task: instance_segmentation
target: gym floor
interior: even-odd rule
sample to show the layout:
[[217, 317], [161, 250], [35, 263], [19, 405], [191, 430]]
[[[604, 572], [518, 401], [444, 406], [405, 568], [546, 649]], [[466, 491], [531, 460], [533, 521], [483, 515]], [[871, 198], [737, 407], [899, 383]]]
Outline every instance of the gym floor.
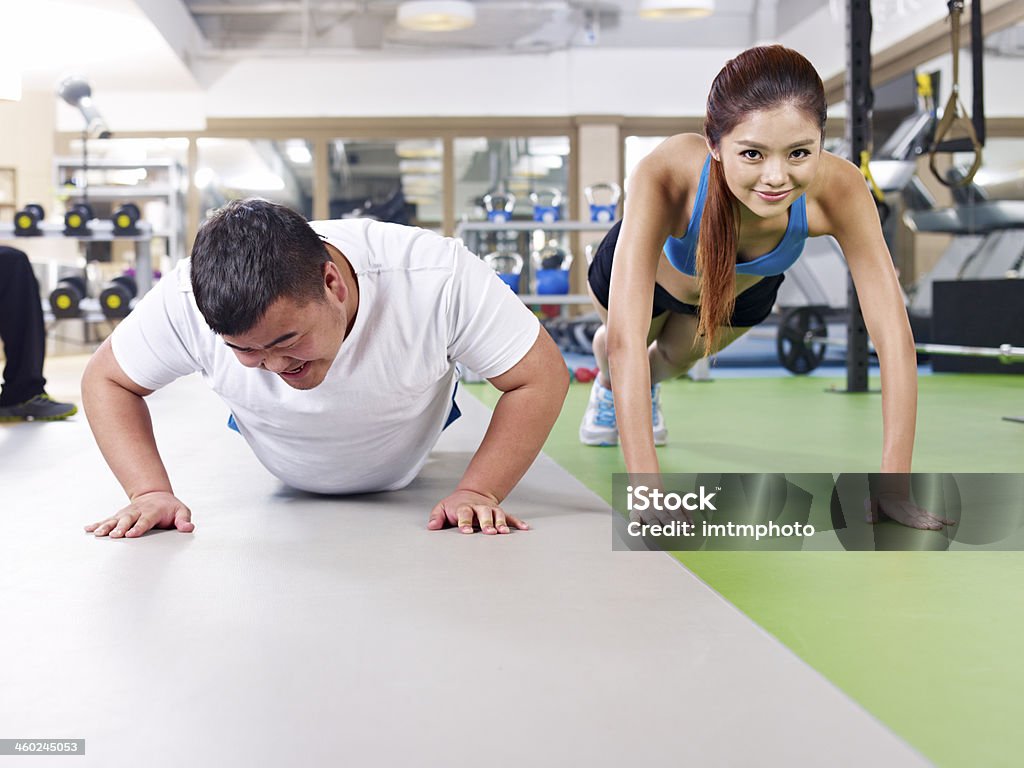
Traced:
[[[575, 435], [590, 387], [576, 382], [544, 454], [506, 504], [531, 522], [533, 531], [497, 538], [425, 531], [426, 514], [465, 467], [497, 395], [485, 383], [459, 389], [464, 418], [447, 431], [420, 479], [395, 494], [328, 499], [289, 491], [261, 468], [238, 436], [225, 428], [226, 409], [192, 376], [151, 397], [157, 434], [178, 493], [193, 509], [196, 533], [157, 532], [135, 541], [94, 539], [81, 527], [124, 504], [81, 415], [65, 423], [0, 426], [6, 542], [0, 564], [0, 688], [0, 720], [12, 735], [86, 739], [88, 765], [362, 764], [488, 765], [1015, 765], [1024, 747], [1020, 728], [1024, 666], [1015, 661], [1024, 627], [1017, 604], [1024, 585], [1024, 558], [1017, 552], [758, 553], [698, 552], [677, 555], [612, 551], [610, 476], [624, 469], [617, 449], [581, 448]], [[825, 392], [844, 383], [841, 369], [810, 377], [729, 375], [722, 369], [710, 383], [668, 382], [662, 396], [671, 441], [660, 453], [665, 471], [835, 472], [875, 470], [881, 441], [880, 397]], [[1018, 472], [1024, 427], [1000, 417], [1024, 414], [1019, 377], [945, 374], [922, 376], [916, 471]], [[51, 396], [76, 400], [85, 356], [51, 357], [46, 369]]]

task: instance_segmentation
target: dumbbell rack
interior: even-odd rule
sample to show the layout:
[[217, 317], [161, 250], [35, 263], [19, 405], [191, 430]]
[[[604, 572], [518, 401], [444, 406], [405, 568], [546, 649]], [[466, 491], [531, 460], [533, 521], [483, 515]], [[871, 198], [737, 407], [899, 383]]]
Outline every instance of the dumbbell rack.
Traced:
[[[150, 230], [150, 238], [165, 239], [167, 244], [166, 253], [172, 265], [185, 257], [184, 204], [184, 190], [187, 186], [187, 178], [182, 167], [177, 161], [166, 159], [133, 160], [129, 161], [90, 156], [87, 164], [79, 157], [56, 157], [53, 164], [54, 186], [69, 204], [87, 201], [95, 206], [109, 203], [115, 207], [122, 202], [133, 201], [144, 208], [144, 201], [160, 201], [167, 205], [167, 222], [158, 229]], [[134, 184], [114, 183], [113, 174], [137, 170], [144, 171], [145, 181]], [[84, 176], [88, 170], [87, 184], [80, 180], [80, 186], [69, 186], [64, 183], [69, 177]]]
[[[129, 236], [115, 235], [113, 221], [101, 219], [92, 219], [86, 225], [89, 235], [65, 235], [63, 223], [42, 221], [37, 224], [39, 234], [30, 236], [16, 236], [13, 223], [0, 223], [0, 240], [26, 245], [36, 238], [69, 238], [83, 243], [96, 242], [126, 241], [135, 243], [135, 256], [136, 282], [140, 299], [152, 286], [153, 265], [152, 260], [152, 247], [153, 232], [150, 223], [141, 221], [136, 224], [138, 234]], [[102, 315], [96, 319], [90, 311], [83, 309], [82, 319], [88, 324], [98, 319], [107, 320]]]
[[33, 236], [16, 236], [13, 224], [0, 222], [0, 240], [29, 244], [35, 237], [58, 238], [68, 238], [83, 242], [98, 242], [127, 241], [136, 243], [135, 254], [136, 279], [138, 287], [138, 296], [143, 296], [152, 286], [152, 274], [153, 270], [151, 244], [153, 235], [151, 226], [146, 222], [140, 221], [136, 225], [139, 234], [130, 236], [114, 235], [114, 224], [110, 220], [94, 219], [87, 223], [88, 235], [65, 235], [63, 224], [54, 222], [38, 222], [38, 228], [41, 234]]
[[[475, 221], [460, 221], [455, 228], [455, 237], [465, 241], [464, 232], [495, 233], [512, 231], [521, 232], [542, 231], [546, 233], [580, 233], [589, 232], [604, 233], [610, 228], [613, 222], [576, 221], [564, 220], [545, 222], [529, 220], [513, 220], [505, 222]], [[520, 294], [520, 298], [527, 304], [564, 305], [591, 305], [591, 300], [587, 294], [573, 294]], [[528, 264], [528, 256], [524, 256], [524, 273], [530, 274], [533, 266]]]

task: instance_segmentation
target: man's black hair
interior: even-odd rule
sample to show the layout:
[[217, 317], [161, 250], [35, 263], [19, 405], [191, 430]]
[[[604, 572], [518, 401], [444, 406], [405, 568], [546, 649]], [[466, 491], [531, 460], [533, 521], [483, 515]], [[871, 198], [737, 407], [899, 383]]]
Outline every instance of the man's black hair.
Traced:
[[194, 295], [199, 309], [210, 328], [220, 335], [238, 335], [251, 330], [264, 316], [271, 305], [281, 298], [289, 298], [302, 304], [324, 299], [323, 264], [331, 259], [324, 243], [301, 215], [281, 205], [253, 198], [233, 201], [215, 212], [199, 229], [191, 254], [191, 278]]

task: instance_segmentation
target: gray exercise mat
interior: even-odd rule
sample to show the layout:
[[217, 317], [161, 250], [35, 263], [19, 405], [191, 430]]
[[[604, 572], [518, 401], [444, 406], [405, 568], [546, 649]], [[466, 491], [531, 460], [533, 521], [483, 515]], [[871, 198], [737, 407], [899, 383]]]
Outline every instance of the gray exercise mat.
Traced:
[[505, 506], [534, 525], [530, 532], [497, 537], [425, 530], [428, 511], [455, 483], [484, 427], [489, 412], [471, 396], [459, 394], [464, 417], [449, 429], [420, 479], [401, 493], [327, 499], [286, 490], [257, 464], [239, 436], [224, 427], [228, 413], [194, 376], [150, 398], [158, 433], [177, 493], [193, 509], [196, 533], [159, 532], [134, 541], [95, 539], [81, 529], [122, 504], [121, 494], [92, 444], [84, 416], [67, 423], [0, 427], [0, 508], [5, 529], [0, 560], [0, 738], [86, 739], [84, 758], [39, 757], [30, 765], [89, 766], [665, 766], [928, 765], [924, 759], [673, 559], [655, 552], [612, 552], [611, 512], [604, 503], [549, 459], [541, 457]]

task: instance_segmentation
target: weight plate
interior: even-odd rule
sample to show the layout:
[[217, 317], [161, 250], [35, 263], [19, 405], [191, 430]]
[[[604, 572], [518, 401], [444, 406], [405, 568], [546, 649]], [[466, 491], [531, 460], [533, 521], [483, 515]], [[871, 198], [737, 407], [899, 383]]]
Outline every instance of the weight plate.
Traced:
[[777, 340], [777, 352], [780, 363], [790, 372], [800, 375], [808, 374], [820, 365], [825, 356], [827, 347], [827, 327], [824, 316], [813, 307], [799, 307], [787, 311], [783, 317], [778, 330]]

